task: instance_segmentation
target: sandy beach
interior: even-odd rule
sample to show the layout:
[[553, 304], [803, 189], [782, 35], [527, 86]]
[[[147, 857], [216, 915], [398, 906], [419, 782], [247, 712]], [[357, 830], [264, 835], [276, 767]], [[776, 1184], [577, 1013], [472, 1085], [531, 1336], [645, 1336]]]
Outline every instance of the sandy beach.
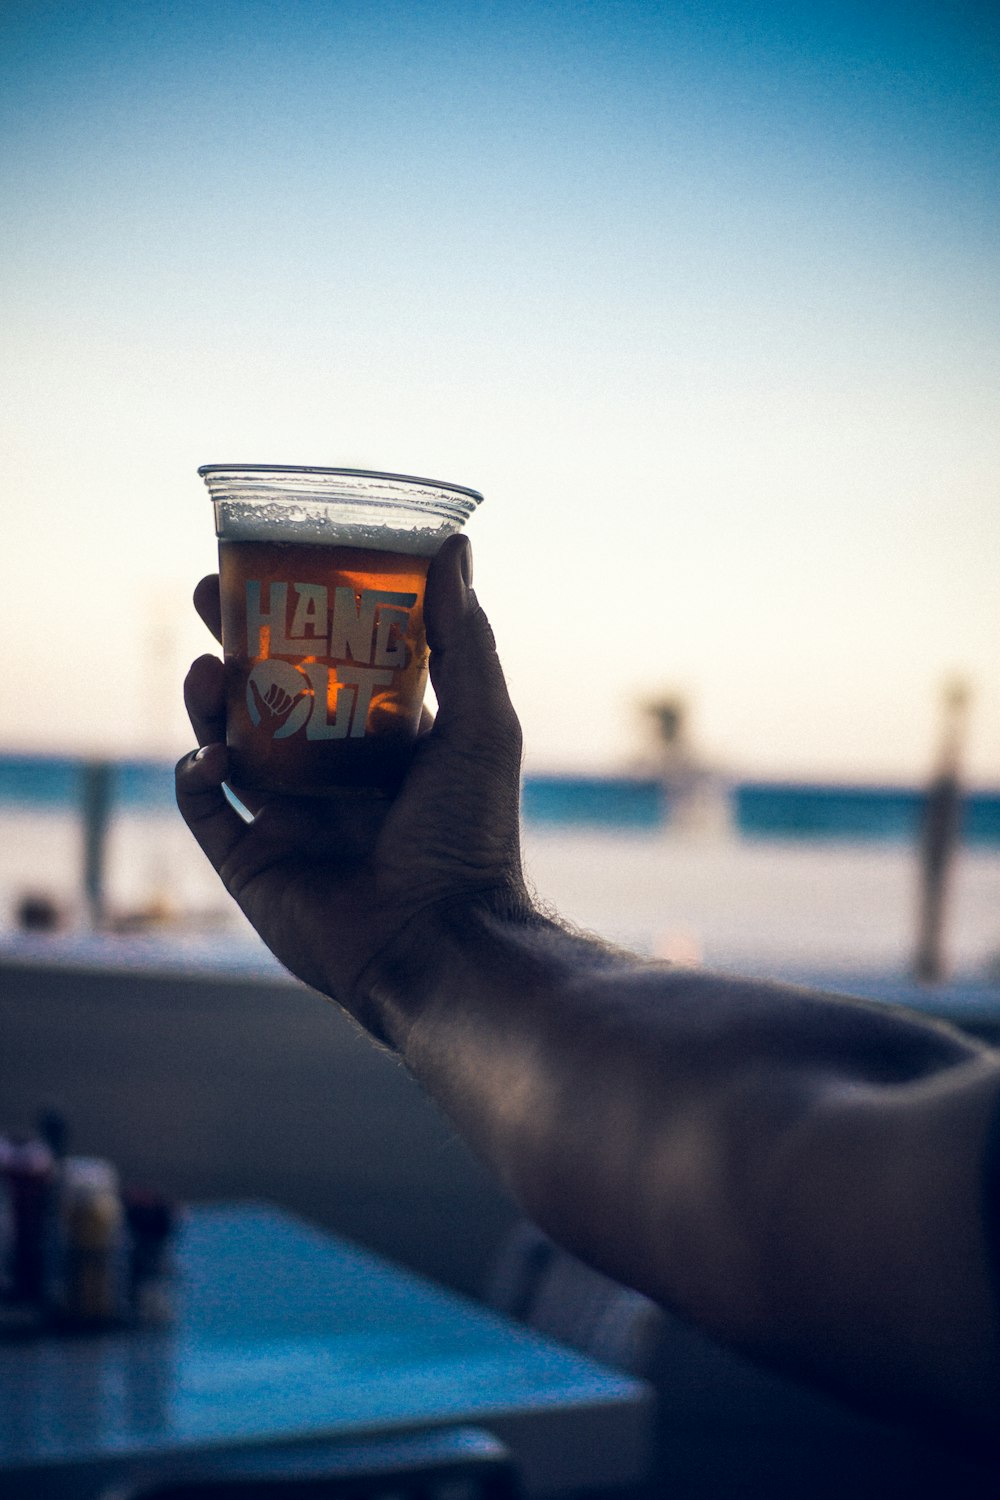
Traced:
[[[657, 831], [602, 831], [527, 826], [524, 834], [527, 874], [540, 898], [567, 920], [644, 953], [689, 962], [767, 972], [810, 971], [906, 973], [913, 944], [916, 906], [916, 865], [911, 848], [897, 844], [756, 840], [727, 836], [688, 837]], [[180, 919], [180, 926], [212, 934], [236, 953], [255, 941], [177, 816], [168, 812], [122, 813], [113, 821], [108, 850], [108, 892], [112, 909], [121, 914], [152, 910]], [[80, 829], [69, 812], [5, 810], [0, 815], [0, 931], [12, 930], [18, 898], [27, 890], [48, 892], [67, 912], [71, 928], [83, 926]], [[957, 858], [950, 896], [947, 952], [955, 978], [981, 978], [1000, 951], [1000, 849], [964, 849]]]

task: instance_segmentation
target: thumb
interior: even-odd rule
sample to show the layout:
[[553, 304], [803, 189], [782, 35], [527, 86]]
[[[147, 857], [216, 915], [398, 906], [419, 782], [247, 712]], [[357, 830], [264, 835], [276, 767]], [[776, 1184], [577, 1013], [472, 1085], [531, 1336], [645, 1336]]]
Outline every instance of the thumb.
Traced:
[[471, 587], [472, 567], [471, 547], [466, 536], [449, 537], [435, 557], [428, 572], [425, 612], [428, 640], [431, 649], [430, 674], [438, 701], [437, 732], [459, 737], [471, 751], [481, 741], [514, 749], [519, 761], [521, 742], [520, 726], [511, 703], [491, 626]]

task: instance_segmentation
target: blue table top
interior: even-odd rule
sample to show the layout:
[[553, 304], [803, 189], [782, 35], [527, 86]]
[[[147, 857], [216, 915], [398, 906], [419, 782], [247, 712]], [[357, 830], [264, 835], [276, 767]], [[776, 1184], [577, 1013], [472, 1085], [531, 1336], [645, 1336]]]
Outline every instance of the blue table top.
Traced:
[[62, 1338], [50, 1336], [0, 1347], [0, 1469], [249, 1445], [262, 1445], [473, 1421], [493, 1425], [516, 1413], [634, 1410], [649, 1403], [643, 1384], [606, 1369], [388, 1263], [266, 1205], [242, 1204], [192, 1209], [177, 1245], [177, 1319], [170, 1328]]

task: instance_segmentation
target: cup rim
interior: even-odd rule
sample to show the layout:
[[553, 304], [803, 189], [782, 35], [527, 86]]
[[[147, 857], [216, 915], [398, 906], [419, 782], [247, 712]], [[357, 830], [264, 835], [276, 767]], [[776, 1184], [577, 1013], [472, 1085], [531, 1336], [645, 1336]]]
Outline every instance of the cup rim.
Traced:
[[392, 481], [452, 492], [469, 497], [478, 504], [484, 500], [482, 493], [472, 488], [448, 482], [417, 476], [386, 471], [376, 471], [356, 468], [282, 464], [259, 464], [213, 463], [200, 466], [196, 473], [205, 480], [211, 475], [234, 474], [268, 474], [285, 473], [295, 475], [335, 476], [340, 477]]

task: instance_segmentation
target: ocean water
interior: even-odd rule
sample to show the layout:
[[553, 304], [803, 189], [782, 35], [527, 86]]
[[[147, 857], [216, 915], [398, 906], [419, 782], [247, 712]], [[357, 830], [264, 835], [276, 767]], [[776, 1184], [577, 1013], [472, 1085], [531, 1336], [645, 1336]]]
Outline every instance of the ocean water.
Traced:
[[[918, 880], [915, 851], [923, 800], [919, 789], [752, 783], [731, 786], [701, 824], [672, 823], [670, 801], [656, 780], [636, 778], [532, 777], [524, 785], [524, 839], [526, 871], [540, 898], [569, 921], [646, 954], [784, 975], [817, 973], [905, 975], [914, 945]], [[153, 762], [127, 762], [113, 768], [114, 811], [108, 843], [107, 880], [111, 909], [126, 926], [148, 925], [179, 940], [196, 933], [219, 954], [249, 952], [257, 942], [180, 821], [173, 804], [172, 767]], [[82, 897], [81, 764], [66, 758], [0, 756], [0, 933], [16, 928], [18, 905], [27, 892], [45, 893], [62, 909], [70, 932], [86, 925]], [[949, 888], [946, 950], [955, 976], [979, 979], [1000, 962], [1000, 793], [978, 793], [965, 802], [962, 842]]]
[[[724, 788], [733, 833], [747, 839], [843, 842], [914, 842], [919, 829], [926, 793], [920, 787], [742, 780]], [[524, 818], [528, 826], [660, 831], [671, 822], [671, 798], [658, 778], [638, 776], [537, 775], [526, 778], [523, 799]], [[13, 808], [71, 810], [79, 804], [83, 762], [73, 757], [0, 755], [0, 815]], [[120, 811], [145, 813], [173, 811], [173, 767], [162, 760], [118, 761], [113, 768], [114, 799]], [[963, 807], [963, 842], [973, 847], [1000, 850], [1000, 790], [968, 792]]]

